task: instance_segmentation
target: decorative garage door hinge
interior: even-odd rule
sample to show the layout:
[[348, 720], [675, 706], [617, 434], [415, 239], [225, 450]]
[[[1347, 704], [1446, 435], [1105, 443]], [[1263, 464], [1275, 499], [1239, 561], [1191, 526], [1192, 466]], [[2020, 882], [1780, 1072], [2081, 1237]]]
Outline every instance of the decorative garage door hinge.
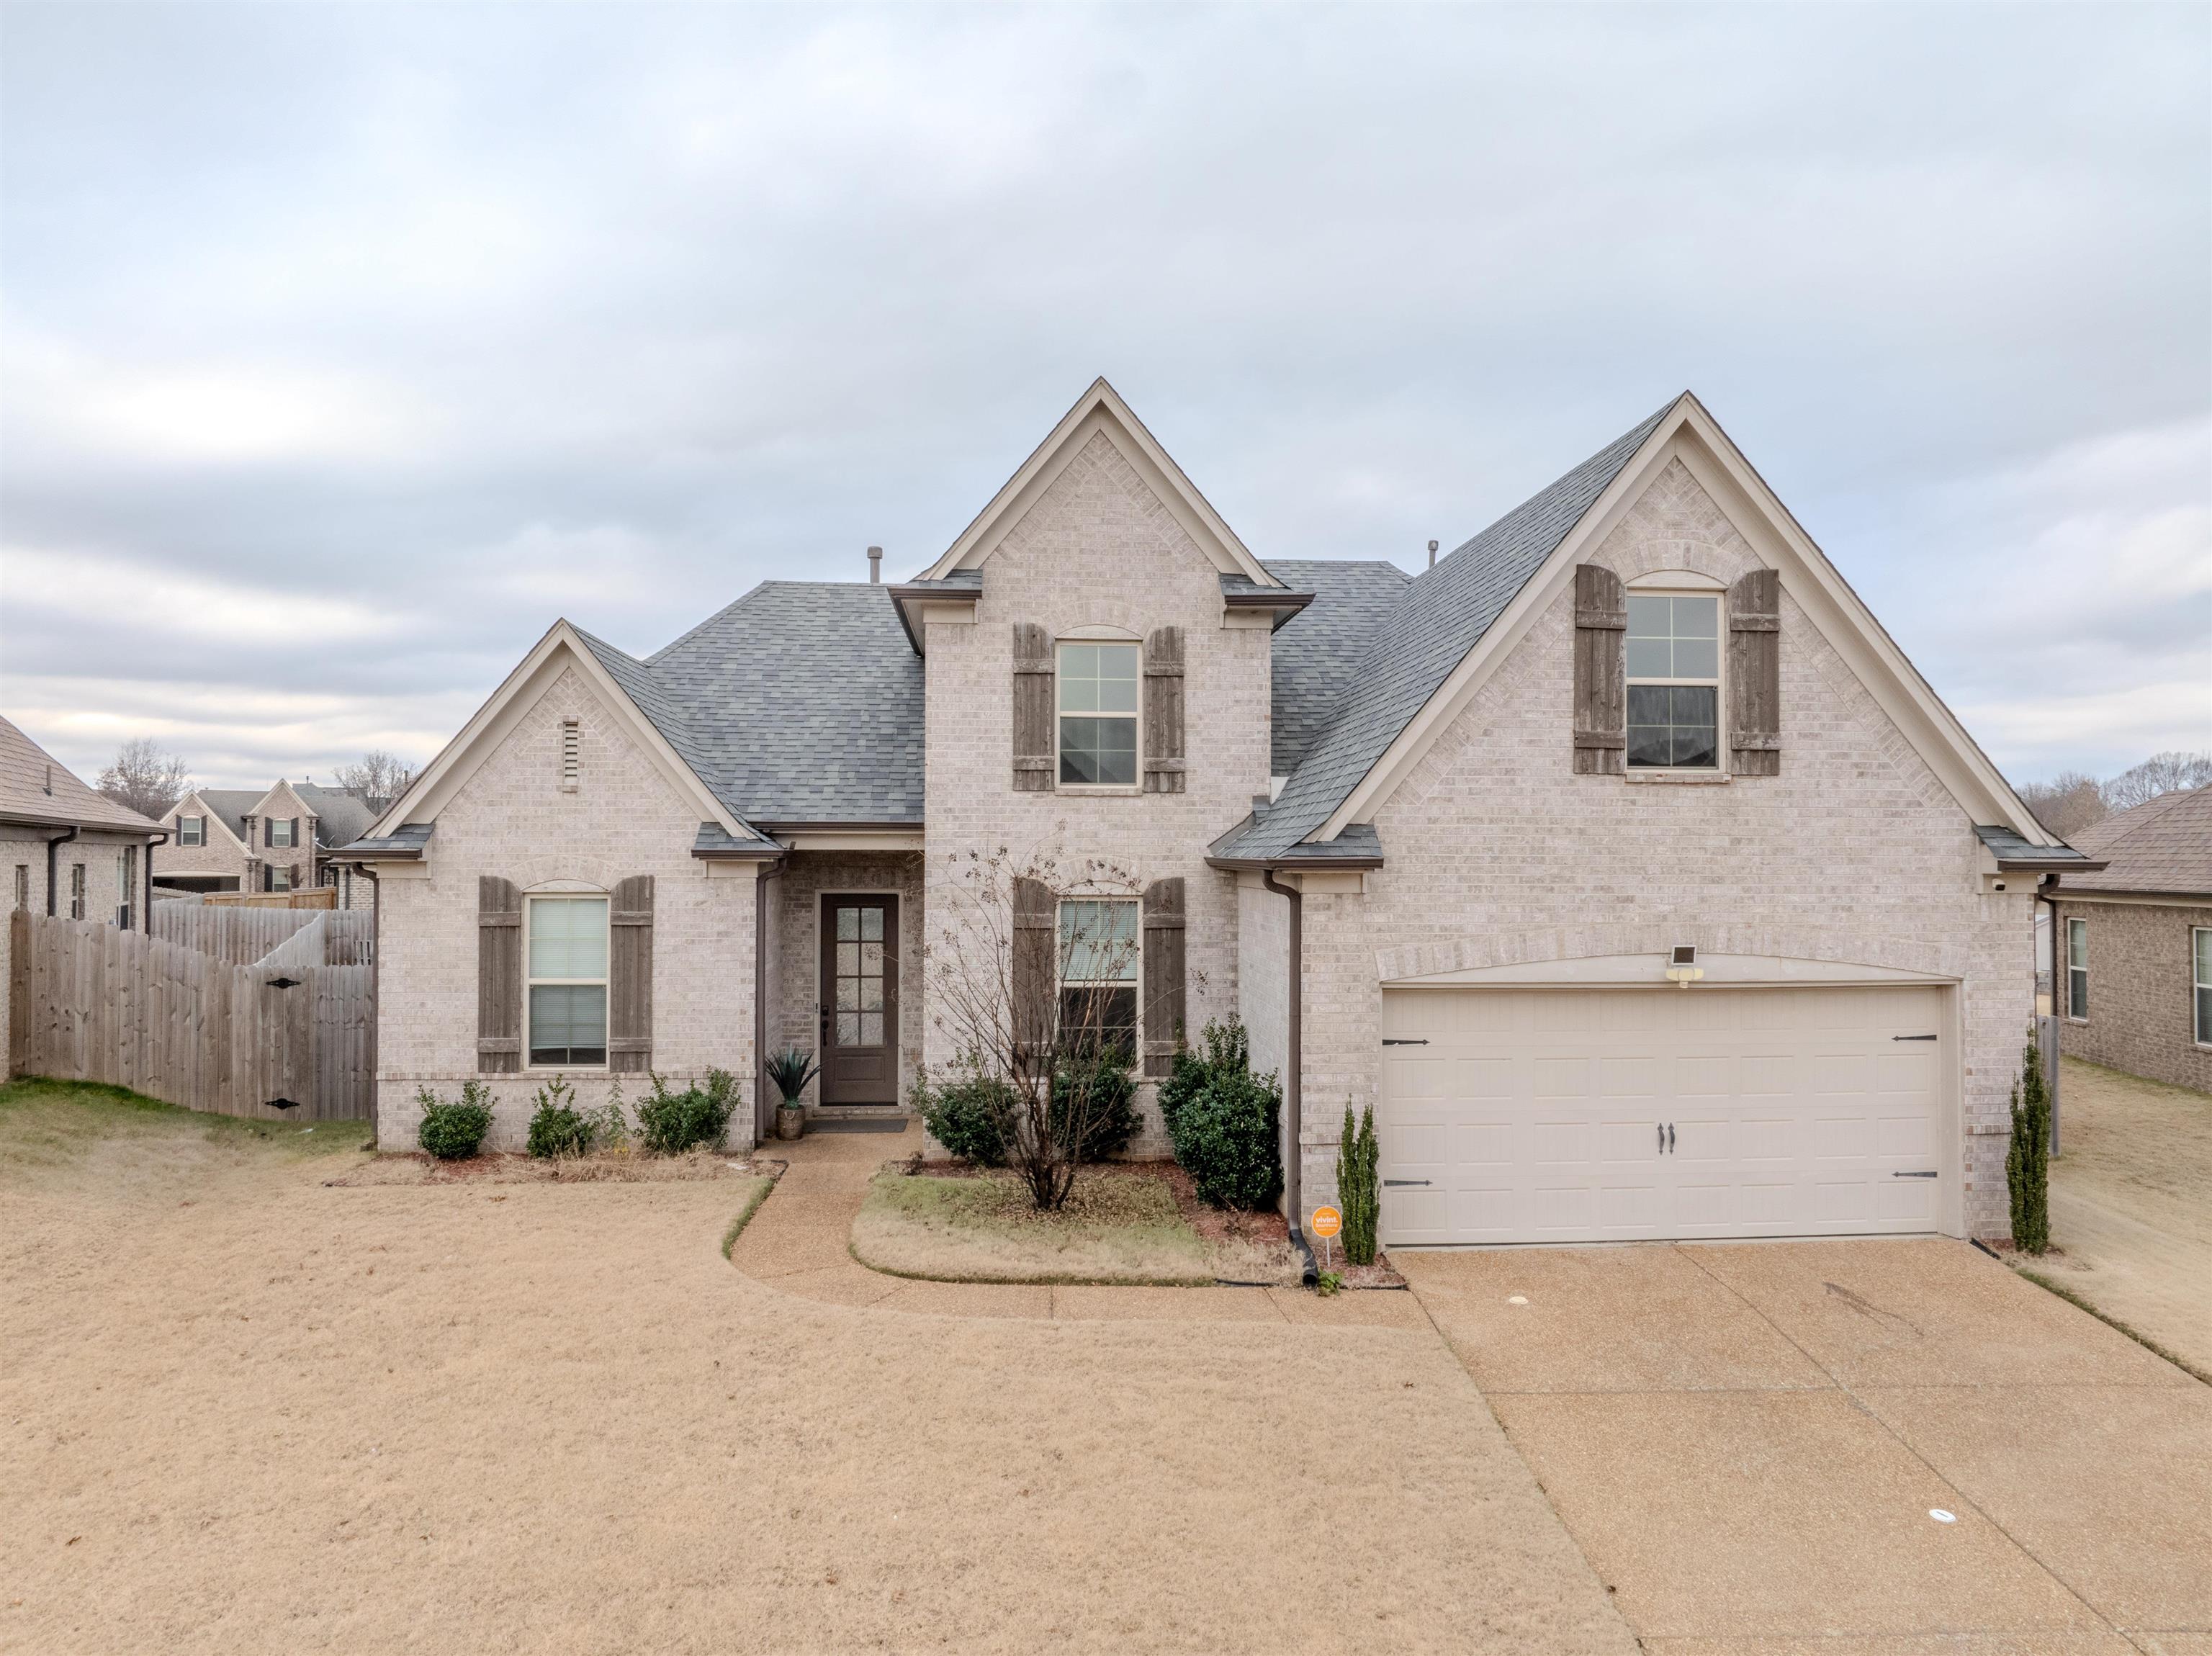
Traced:
[[1922, 1171], [1899, 1171], [1893, 1173], [1893, 1177], [1913, 1179], [1936, 1179], [1940, 1175], [1936, 1170], [1925, 1170]]
[[1923, 1034], [1899, 1034], [1892, 1036], [1893, 1041], [1936, 1041], [1939, 1037], [1932, 1033]]
[[1430, 1044], [1426, 1039], [1412, 1039], [1384, 1038], [1382, 1042], [1384, 1046], [1415, 1046]]
[[1382, 1181], [1384, 1187], [1419, 1186], [1425, 1187], [1430, 1186], [1431, 1181], [1425, 1180], [1401, 1180], [1386, 1179]]

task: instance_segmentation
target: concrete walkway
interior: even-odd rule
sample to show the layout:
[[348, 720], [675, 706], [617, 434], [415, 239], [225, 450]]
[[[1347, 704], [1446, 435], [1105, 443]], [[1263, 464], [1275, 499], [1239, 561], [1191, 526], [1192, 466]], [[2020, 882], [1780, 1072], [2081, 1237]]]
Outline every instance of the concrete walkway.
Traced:
[[857, 1264], [849, 1252], [850, 1230], [872, 1177], [884, 1165], [921, 1149], [922, 1130], [911, 1122], [902, 1134], [822, 1132], [764, 1148], [760, 1154], [788, 1161], [787, 1170], [732, 1248], [731, 1262], [744, 1274], [787, 1294], [830, 1303], [920, 1313], [1014, 1319], [1284, 1322], [1428, 1330], [1429, 1319], [1412, 1294], [1392, 1291], [1348, 1293], [1324, 1300], [1307, 1290], [1232, 1287], [1176, 1288], [961, 1283], [912, 1280], [878, 1272]]
[[1410, 1253], [1395, 1256], [1640, 1639], [1661, 1656], [1734, 1656], [1817, 1650], [1835, 1656], [1936, 1653], [2212, 1653], [2212, 1390], [1961, 1241], [1896, 1240]]

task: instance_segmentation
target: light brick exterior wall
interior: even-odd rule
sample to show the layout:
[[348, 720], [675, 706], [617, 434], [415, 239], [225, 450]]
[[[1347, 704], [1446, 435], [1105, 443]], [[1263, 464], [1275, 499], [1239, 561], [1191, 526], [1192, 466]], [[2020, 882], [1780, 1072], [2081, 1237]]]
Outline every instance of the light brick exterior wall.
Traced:
[[[2195, 1040], [2192, 928], [2212, 927], [2212, 905], [2133, 904], [2075, 900], [2058, 902], [2057, 1004], [2062, 1011], [2061, 1048], [2065, 1054], [2174, 1085], [2212, 1093], [2212, 1048]], [[2087, 922], [2088, 1010], [2086, 1022], [2072, 1018], [2066, 961], [2066, 922], [2075, 918]]]
[[[1971, 1234], [2001, 1237], [2009, 1227], [2002, 1167], [2010, 1089], [2033, 1009], [2033, 901], [2027, 889], [1983, 896], [1972, 823], [1785, 591], [1782, 605], [1782, 773], [1699, 786], [1571, 773], [1572, 591], [1553, 604], [1376, 816], [1389, 866], [1368, 877], [1368, 894], [1307, 896], [1304, 1172], [1308, 1206], [1334, 1192], [1336, 1143], [1344, 1106], [1373, 1103], [1379, 1082], [1381, 981], [1499, 964], [1656, 951], [1685, 942], [1709, 953], [1773, 955], [1898, 968], [1958, 979], [1964, 1053], [1964, 1216]], [[1687, 569], [1727, 582], [1759, 565], [1749, 546], [1678, 462], [1664, 470], [1593, 556], [1628, 579], [1657, 569]]]
[[[138, 846], [137, 875], [131, 897], [134, 929], [143, 929], [144, 840], [86, 829], [78, 839], [58, 846], [55, 867], [56, 914], [65, 917], [70, 913], [71, 867], [81, 864], [86, 871], [86, 919], [112, 923], [118, 902], [117, 860], [125, 846]], [[47, 841], [65, 828], [36, 829], [0, 827], [0, 1077], [8, 1072], [11, 1014], [11, 929], [3, 920], [15, 905], [16, 870], [25, 869], [28, 909], [41, 915], [47, 912]]]
[[[800, 852], [792, 854], [770, 884], [773, 923], [777, 929], [770, 991], [771, 1010], [767, 1040], [769, 1053], [793, 1046], [820, 1055], [819, 901], [823, 893], [890, 894], [898, 896], [898, 1098], [903, 1102], [923, 1055], [922, 944], [925, 928], [921, 853]], [[810, 1083], [804, 1096], [810, 1105], [819, 1101], [818, 1081]]]
[[[1095, 435], [1010, 531], [988, 561], [974, 623], [931, 621], [927, 635], [927, 884], [933, 941], [958, 908], [951, 883], [954, 858], [1006, 849], [1018, 863], [1055, 854], [1065, 863], [1097, 858], [1126, 868], [1139, 884], [1177, 875], [1187, 881], [1187, 1027], [1193, 1032], [1236, 1010], [1237, 897], [1233, 877], [1206, 865], [1206, 844], [1245, 815], [1268, 783], [1271, 659], [1266, 625], [1225, 624], [1218, 570], [1103, 434]], [[1037, 622], [1058, 637], [1082, 626], [1116, 627], [1139, 638], [1164, 624], [1185, 628], [1186, 792], [1106, 797], [1014, 792], [1012, 783], [1012, 626]], [[1139, 1091], [1146, 1131], [1132, 1154], [1165, 1153], [1152, 1086]], [[924, 1052], [933, 1067], [954, 1059], [951, 1043], [925, 1010]]]
[[[606, 707], [575, 670], [560, 676], [442, 809], [421, 873], [387, 864], [381, 884], [378, 1142], [386, 1149], [412, 1149], [420, 1115], [415, 1095], [424, 1085], [450, 1099], [467, 1079], [486, 1080], [496, 1099], [489, 1149], [520, 1149], [541, 1073], [488, 1077], [477, 1071], [477, 877], [498, 875], [524, 889], [569, 881], [605, 889], [629, 875], [655, 877], [653, 1068], [678, 1085], [717, 1066], [740, 1077], [743, 1101], [726, 1141], [740, 1147], [753, 1143], [757, 1072], [753, 1044], [754, 864], [705, 863], [689, 855], [701, 819], [697, 805], [672, 787], [631, 736], [629, 722]], [[581, 723], [581, 783], [573, 794], [558, 787], [562, 719]], [[609, 1089], [605, 1071], [568, 1071], [583, 1106], [603, 1103]], [[647, 1076], [618, 1077], [633, 1105], [647, 1088]]]

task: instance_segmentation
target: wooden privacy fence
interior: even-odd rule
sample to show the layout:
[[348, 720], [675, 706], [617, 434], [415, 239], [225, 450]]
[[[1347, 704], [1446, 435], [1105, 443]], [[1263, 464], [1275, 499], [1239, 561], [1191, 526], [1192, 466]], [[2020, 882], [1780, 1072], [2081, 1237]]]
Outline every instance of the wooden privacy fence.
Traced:
[[307, 928], [320, 925], [324, 942], [318, 964], [369, 964], [374, 918], [368, 910], [340, 911], [234, 907], [157, 901], [153, 908], [150, 929], [154, 937], [210, 954], [232, 964], [245, 965], [264, 961], [275, 950]]
[[280, 893], [218, 892], [204, 894], [204, 901], [207, 905], [257, 909], [315, 909], [336, 910], [337, 895], [334, 887], [307, 887], [295, 891]]
[[372, 1113], [374, 1020], [372, 969], [368, 965], [241, 966], [154, 935], [17, 911], [10, 918], [9, 1051], [13, 1073], [116, 1084], [187, 1108], [264, 1119], [315, 1120], [365, 1119]]

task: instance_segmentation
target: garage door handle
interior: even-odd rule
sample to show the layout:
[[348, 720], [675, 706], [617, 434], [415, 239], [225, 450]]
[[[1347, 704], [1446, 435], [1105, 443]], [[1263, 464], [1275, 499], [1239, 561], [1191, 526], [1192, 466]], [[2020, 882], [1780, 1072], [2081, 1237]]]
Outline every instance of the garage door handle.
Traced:
[[1940, 1175], [1936, 1170], [1925, 1170], [1923, 1171], [1904, 1171], [1893, 1172], [1892, 1176], [1895, 1178], [1911, 1179], [1936, 1179]]
[[1426, 1045], [1431, 1043], [1425, 1039], [1402, 1039], [1383, 1038], [1382, 1044], [1387, 1046]]
[[1384, 1187], [1419, 1186], [1425, 1187], [1430, 1186], [1431, 1181], [1425, 1180], [1400, 1180], [1386, 1179], [1382, 1181]]
[[1893, 1041], [1936, 1041], [1939, 1037], [1932, 1033], [1925, 1034], [1900, 1034], [1892, 1036]]

